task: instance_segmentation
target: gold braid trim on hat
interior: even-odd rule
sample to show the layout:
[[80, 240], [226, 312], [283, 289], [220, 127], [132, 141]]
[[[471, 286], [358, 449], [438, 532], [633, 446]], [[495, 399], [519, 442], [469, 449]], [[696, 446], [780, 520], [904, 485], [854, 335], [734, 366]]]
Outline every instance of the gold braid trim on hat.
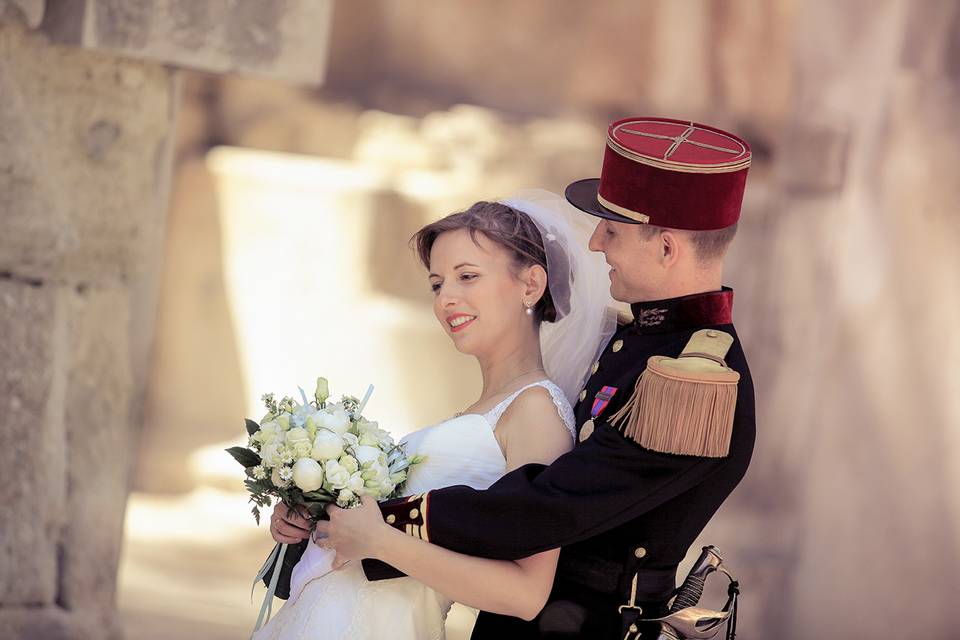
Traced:
[[646, 224], [650, 222], [650, 215], [642, 214], [613, 203], [605, 199], [598, 192], [597, 197], [598, 202], [604, 207], [639, 223]]
[[[708, 165], [699, 165], [658, 159], [631, 151], [615, 140], [608, 137], [607, 144], [614, 152], [623, 157], [638, 163], [670, 171], [685, 173], [710, 174], [735, 172], [750, 167], [752, 154], [748, 153], [745, 158], [727, 163]], [[713, 146], [685, 139], [684, 142], [708, 148], [714, 148]], [[660, 137], [651, 135], [648, 137]]]

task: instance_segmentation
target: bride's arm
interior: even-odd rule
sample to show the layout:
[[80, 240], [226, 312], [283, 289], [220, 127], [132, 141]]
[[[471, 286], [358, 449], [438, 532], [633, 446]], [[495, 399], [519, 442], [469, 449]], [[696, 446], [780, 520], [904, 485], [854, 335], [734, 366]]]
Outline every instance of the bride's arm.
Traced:
[[[559, 549], [550, 550], [519, 560], [489, 560], [457, 553], [404, 534], [384, 523], [374, 502], [367, 499], [363, 508], [349, 512], [335, 511], [330, 516], [337, 521], [345, 517], [355, 519], [350, 529], [364, 531], [363, 535], [350, 535], [346, 540], [330, 539], [341, 557], [373, 557], [389, 564], [458, 602], [483, 610], [532, 620], [542, 609], [552, 588]], [[572, 447], [572, 437], [559, 417], [548, 392], [539, 386], [525, 392], [513, 402], [497, 424], [497, 436], [505, 455], [508, 471], [531, 462], [547, 464]]]

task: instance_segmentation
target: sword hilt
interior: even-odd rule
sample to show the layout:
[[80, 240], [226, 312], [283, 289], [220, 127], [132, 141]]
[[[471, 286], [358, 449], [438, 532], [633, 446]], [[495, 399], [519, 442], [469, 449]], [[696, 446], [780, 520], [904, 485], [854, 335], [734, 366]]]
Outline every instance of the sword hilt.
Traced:
[[674, 613], [682, 609], [697, 605], [703, 593], [705, 581], [708, 575], [719, 568], [723, 560], [715, 546], [710, 545], [704, 547], [699, 557], [684, 580], [675, 597], [669, 611]]

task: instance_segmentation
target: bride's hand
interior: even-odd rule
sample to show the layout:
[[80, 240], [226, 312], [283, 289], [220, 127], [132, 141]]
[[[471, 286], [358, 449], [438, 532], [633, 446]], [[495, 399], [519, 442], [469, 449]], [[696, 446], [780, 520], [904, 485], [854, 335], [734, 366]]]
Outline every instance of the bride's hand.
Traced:
[[392, 528], [384, 522], [376, 500], [368, 496], [361, 496], [361, 506], [350, 509], [342, 509], [334, 505], [328, 506], [326, 510], [330, 520], [317, 522], [313, 540], [322, 547], [335, 549], [337, 556], [333, 567], [338, 568], [350, 560], [377, 557], [387, 536], [393, 532]]
[[283, 502], [279, 502], [275, 505], [271, 519], [270, 531], [274, 540], [281, 543], [296, 544], [309, 537], [312, 522], [300, 514], [290, 509]]

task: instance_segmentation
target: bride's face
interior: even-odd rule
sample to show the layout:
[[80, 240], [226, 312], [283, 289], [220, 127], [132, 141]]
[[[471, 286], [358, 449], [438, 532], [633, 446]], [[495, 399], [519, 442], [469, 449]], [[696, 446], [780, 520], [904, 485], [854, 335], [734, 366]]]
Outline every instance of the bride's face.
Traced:
[[434, 295], [434, 313], [459, 351], [473, 355], [489, 352], [516, 335], [532, 322], [524, 311], [525, 284], [511, 270], [510, 256], [503, 248], [491, 241], [482, 232], [476, 235], [476, 244], [466, 228], [439, 234], [431, 248], [429, 282]]

